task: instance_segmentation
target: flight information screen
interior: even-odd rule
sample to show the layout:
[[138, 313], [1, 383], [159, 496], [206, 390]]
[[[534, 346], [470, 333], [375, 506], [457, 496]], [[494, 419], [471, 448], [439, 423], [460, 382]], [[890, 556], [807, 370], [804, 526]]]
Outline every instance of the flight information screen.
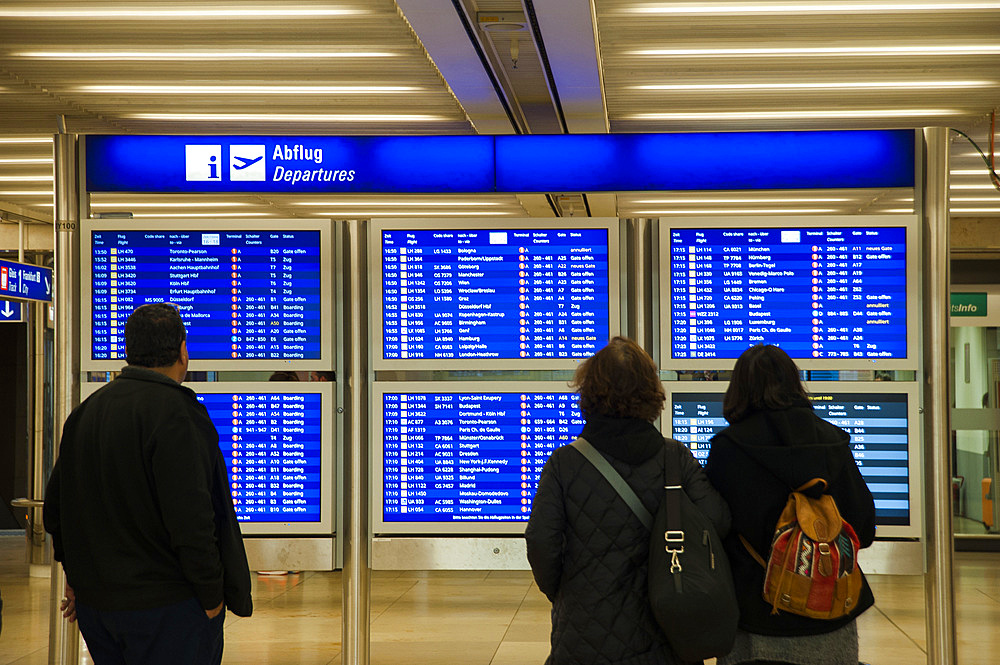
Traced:
[[[815, 393], [810, 395], [816, 415], [844, 429], [850, 434], [854, 457], [875, 500], [877, 523], [881, 525], [909, 525], [910, 519], [908, 396], [902, 393]], [[674, 392], [672, 396], [672, 437], [688, 446], [703, 465], [707, 460], [711, 438], [728, 425], [722, 411], [723, 393]]]
[[506, 522], [527, 520], [542, 468], [554, 449], [576, 439], [585, 424], [577, 407], [578, 396], [572, 393], [502, 392], [394, 393], [383, 394], [383, 522]]
[[245, 522], [317, 522], [321, 520], [322, 458], [322, 394], [316, 393], [200, 393], [198, 398], [205, 406], [219, 433], [219, 442], [229, 471], [232, 495], [238, 520]]
[[148, 230], [95, 230], [91, 231], [92, 290], [92, 331], [91, 354], [93, 361], [125, 358], [124, 328], [127, 318], [137, 306], [154, 302], [170, 302], [176, 305], [186, 326], [188, 348], [191, 359], [230, 360], [304, 360], [321, 358], [321, 233], [316, 230], [212, 231]]
[[795, 359], [907, 359], [907, 279], [905, 227], [855, 227], [763, 228], [669, 228], [671, 337], [669, 343], [671, 359], [736, 358], [747, 348], [761, 343], [778, 345]]
[[585, 358], [605, 346], [610, 334], [609, 234], [606, 228], [585, 229], [421, 230], [382, 230], [383, 359], [528, 359]]

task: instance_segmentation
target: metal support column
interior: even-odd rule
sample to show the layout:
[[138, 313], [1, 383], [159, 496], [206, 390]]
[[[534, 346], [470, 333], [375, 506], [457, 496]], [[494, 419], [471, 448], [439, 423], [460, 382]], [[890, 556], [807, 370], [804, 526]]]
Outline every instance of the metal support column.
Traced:
[[949, 179], [949, 157], [948, 128], [924, 128], [924, 161], [922, 211], [923, 249], [923, 366], [925, 417], [924, 456], [927, 571], [925, 585], [928, 662], [937, 665], [955, 665], [957, 658], [955, 635], [955, 610], [953, 580], [953, 536], [951, 492], [949, 365], [948, 360], [949, 342], [950, 234], [948, 211]]
[[[57, 452], [63, 424], [79, 401], [80, 360], [79, 355], [79, 259], [80, 191], [78, 173], [78, 136], [61, 133], [54, 136], [55, 192], [54, 292], [55, 316], [54, 436]], [[65, 578], [60, 564], [53, 560], [50, 591], [49, 665], [77, 665], [80, 661], [80, 636], [77, 626], [63, 619], [59, 607], [65, 583]]]
[[345, 270], [347, 307], [347, 330], [349, 354], [347, 384], [349, 395], [346, 431], [344, 489], [343, 495], [347, 504], [344, 513], [343, 624], [342, 647], [342, 663], [354, 665], [368, 665], [370, 661], [370, 556], [368, 470], [368, 428], [365, 416], [368, 396], [368, 317], [366, 224], [359, 221], [349, 221], [347, 225], [347, 257]]

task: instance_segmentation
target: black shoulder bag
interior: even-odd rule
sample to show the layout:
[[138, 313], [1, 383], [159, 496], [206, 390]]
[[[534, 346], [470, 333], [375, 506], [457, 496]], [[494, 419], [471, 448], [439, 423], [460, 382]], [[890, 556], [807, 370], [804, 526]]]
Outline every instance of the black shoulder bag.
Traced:
[[684, 661], [697, 661], [727, 654], [734, 644], [739, 612], [729, 563], [714, 525], [689, 498], [683, 489], [680, 476], [680, 455], [671, 463], [664, 450], [665, 474], [665, 496], [654, 518], [633, 490], [604, 457], [586, 440], [579, 438], [572, 445], [592, 463], [650, 531], [648, 591], [652, 612], [677, 656]]

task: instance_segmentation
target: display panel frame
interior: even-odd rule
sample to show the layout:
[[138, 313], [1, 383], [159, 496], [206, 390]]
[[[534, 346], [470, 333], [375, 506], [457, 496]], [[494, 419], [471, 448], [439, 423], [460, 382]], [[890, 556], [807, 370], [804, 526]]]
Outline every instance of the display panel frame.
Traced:
[[[377, 381], [372, 383], [370, 407], [371, 474], [370, 485], [370, 517], [373, 535], [447, 535], [456, 536], [523, 535], [528, 521], [496, 521], [492, 522], [462, 521], [435, 522], [427, 521], [388, 522], [384, 520], [384, 483], [385, 471], [384, 448], [384, 394], [398, 393], [476, 394], [501, 393], [509, 394], [526, 393], [558, 393], [570, 395], [576, 394], [564, 381], [526, 381], [522, 382], [500, 381], [424, 381], [402, 382]], [[570, 432], [570, 438], [559, 446], [569, 444], [578, 436], [580, 432]]]
[[[334, 414], [335, 405], [334, 384], [327, 382], [221, 382], [187, 382], [183, 384], [199, 394], [224, 394], [228, 393], [245, 394], [293, 395], [300, 394], [319, 394], [323, 397], [320, 408], [321, 424], [321, 457], [320, 520], [311, 522], [258, 522], [240, 521], [239, 525], [244, 536], [328, 536], [334, 533], [334, 516], [336, 512], [334, 504], [335, 479], [340, 477], [335, 468], [334, 445]], [[109, 383], [83, 382], [81, 386], [81, 402]], [[227, 476], [231, 478], [230, 471], [227, 467]]]
[[860, 228], [883, 227], [905, 228], [906, 256], [906, 358], [793, 358], [799, 367], [806, 370], [862, 369], [915, 370], [919, 367], [921, 351], [919, 346], [920, 314], [919, 218], [915, 215], [900, 214], [896, 215], [796, 215], [740, 217], [733, 216], [660, 218], [658, 231], [659, 293], [659, 324], [660, 368], [674, 370], [732, 370], [737, 358], [672, 358], [673, 318], [673, 286], [671, 277], [672, 229], [692, 230], [737, 228], [760, 229]]
[[312, 359], [274, 359], [190, 358], [189, 367], [191, 371], [220, 370], [224, 371], [297, 370], [329, 371], [334, 369], [334, 294], [332, 253], [333, 223], [327, 219], [230, 219], [187, 221], [159, 218], [125, 220], [87, 219], [81, 223], [82, 232], [80, 244], [80, 301], [81, 323], [80, 347], [81, 371], [118, 371], [125, 363], [125, 358], [107, 359], [94, 359], [92, 349], [93, 327], [93, 257], [92, 234], [96, 231], [214, 232], [318, 231], [320, 255], [320, 357]]
[[380, 218], [371, 220], [369, 227], [369, 269], [371, 302], [370, 317], [372, 366], [376, 370], [467, 370], [472, 365], [483, 370], [556, 370], [575, 369], [584, 358], [523, 358], [384, 359], [383, 244], [382, 231], [475, 230], [532, 230], [605, 229], [608, 233], [608, 340], [599, 340], [596, 349], [600, 349], [613, 337], [620, 334], [622, 317], [620, 241], [621, 225], [619, 218], [570, 218], [570, 221], [533, 218], [473, 218], [451, 219], [415, 218]]
[[[908, 446], [907, 473], [909, 493], [909, 525], [877, 525], [877, 538], [919, 538], [923, 532], [923, 484], [921, 470], [923, 456], [922, 435], [923, 430], [919, 398], [919, 386], [911, 382], [828, 381], [810, 381], [803, 384], [809, 394], [835, 394], [852, 393], [878, 395], [889, 394], [904, 394], [907, 400], [907, 436]], [[729, 386], [729, 381], [662, 381], [667, 398], [662, 416], [662, 432], [673, 439], [672, 405], [675, 394], [705, 393], [724, 394]]]

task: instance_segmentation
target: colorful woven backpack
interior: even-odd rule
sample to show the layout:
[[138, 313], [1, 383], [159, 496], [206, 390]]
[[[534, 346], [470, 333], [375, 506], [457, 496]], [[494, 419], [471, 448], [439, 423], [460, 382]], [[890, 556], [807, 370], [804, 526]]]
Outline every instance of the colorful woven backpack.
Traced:
[[749, 552], [766, 570], [763, 593], [764, 600], [772, 605], [772, 614], [777, 614], [779, 610], [817, 619], [836, 619], [850, 614], [857, 604], [862, 588], [862, 574], [857, 559], [860, 542], [853, 528], [841, 516], [832, 495], [824, 494], [816, 500], [802, 493], [821, 483], [826, 490], [827, 481], [815, 478], [791, 493], [777, 523], [767, 562], [758, 554], [741, 534], [741, 540]]

